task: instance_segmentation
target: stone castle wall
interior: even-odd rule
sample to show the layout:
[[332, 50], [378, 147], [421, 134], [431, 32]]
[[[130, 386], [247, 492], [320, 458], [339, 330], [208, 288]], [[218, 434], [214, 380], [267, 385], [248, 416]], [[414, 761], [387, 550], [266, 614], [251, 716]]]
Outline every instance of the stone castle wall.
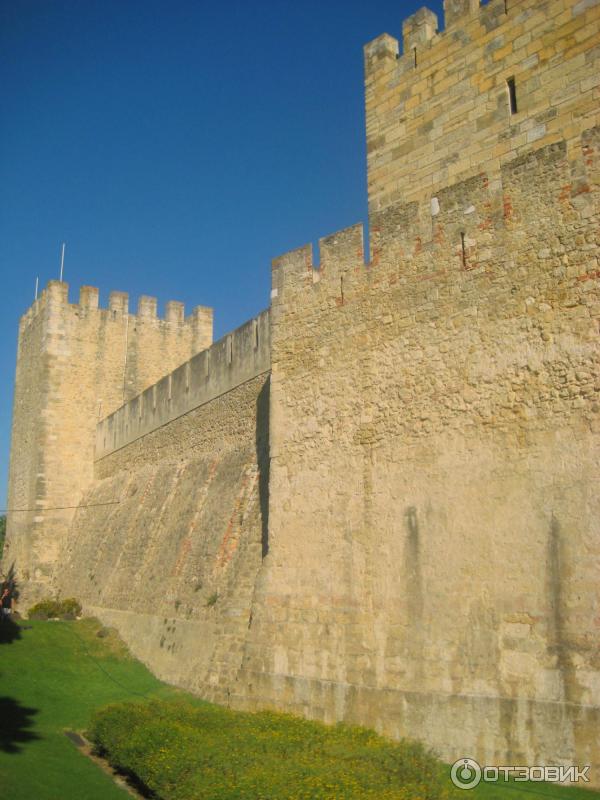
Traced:
[[[600, 723], [599, 460], [600, 206], [600, 4], [595, 0], [493, 0], [481, 7], [473, 0], [446, 0], [446, 31], [437, 33], [433, 14], [423, 9], [404, 23], [405, 54], [398, 59], [396, 41], [386, 34], [365, 47], [371, 255], [366, 266], [362, 225], [322, 238], [318, 270], [308, 246], [274, 260], [271, 310], [193, 358], [173, 349], [173, 363], [108, 409], [97, 430], [95, 465], [88, 450], [84, 501], [61, 533], [44, 527], [44, 536], [56, 536], [55, 586], [119, 629], [131, 646], [161, 677], [216, 700], [245, 708], [275, 707], [331, 721], [342, 719], [372, 726], [390, 735], [420, 737], [449, 760], [471, 755], [486, 764], [590, 764], [600, 786]], [[11, 485], [32, 479], [30, 461], [48, 452], [58, 468], [67, 451], [28, 434], [23, 423], [73, 390], [54, 361], [44, 361], [44, 329], [33, 326], [31, 338], [21, 337], [19, 369], [57, 391], [52, 401], [25, 392], [15, 420]], [[30, 558], [29, 527], [19, 544], [12, 528], [9, 550]], [[514, 77], [519, 108], [511, 115], [506, 79]]]
[[267, 311], [198, 354], [97, 425], [95, 478], [75, 515], [59, 559], [60, 568], [56, 578], [62, 594], [78, 596], [87, 612], [118, 628], [132, 650], [162, 678], [208, 696], [225, 697], [240, 666], [243, 641], [248, 628], [257, 575], [267, 544], [268, 503], [270, 326]]
[[215, 399], [196, 408], [98, 461], [96, 478], [83, 503], [100, 505], [79, 510], [74, 518], [66, 547], [62, 550], [59, 582], [63, 595], [80, 597], [86, 611], [117, 627], [137, 657], [146, 662], [159, 677], [210, 697], [225, 698], [240, 666], [243, 644], [248, 627], [256, 581], [267, 539], [268, 445], [268, 373], [263, 372]]
[[210, 401], [225, 394], [241, 384], [270, 369], [270, 335], [269, 312], [265, 311], [257, 317], [224, 337], [210, 347], [200, 352], [107, 417], [99, 422], [96, 431], [95, 459], [99, 460], [161, 426]]
[[[273, 272], [269, 544], [235, 697], [243, 707], [278, 706], [328, 720], [345, 719], [369, 725], [394, 736], [418, 736], [451, 760], [474, 752], [482, 763], [573, 763], [593, 765], [596, 783], [600, 782], [599, 502], [595, 487], [599, 473], [599, 335], [600, 5], [590, 2], [452, 3], [446, 32], [434, 36], [425, 10], [404, 24], [408, 51], [399, 61], [390, 36], [366, 46], [371, 261], [365, 265], [360, 225], [321, 240], [318, 270], [309, 245], [275, 260]], [[520, 111], [511, 116], [504, 80], [515, 75]], [[409, 43], [417, 36], [416, 68]]]
[[[600, 387], [597, 240], [589, 225], [589, 210], [600, 211], [597, 178], [600, 128], [584, 136], [590, 190], [581, 206], [569, 189], [570, 167], [564, 144], [550, 145], [504, 166], [501, 177], [508, 210], [488, 218], [488, 180], [484, 174], [441, 193], [435, 240], [408, 259], [398, 255], [398, 242], [419, 250], [403, 229], [387, 228], [390, 239], [369, 269], [359, 264], [356, 228], [338, 236], [349, 243], [348, 257], [331, 268], [321, 252], [321, 269], [313, 275], [309, 247], [288, 255], [275, 264], [272, 318], [270, 546], [236, 695], [243, 707], [277, 706], [330, 720], [347, 718], [396, 736], [416, 736], [430, 743], [451, 762], [463, 753], [475, 753], [484, 764], [578, 762], [600, 766], [600, 681], [599, 502], [595, 488], [599, 472]], [[458, 212], [471, 204], [478, 219], [488, 219], [473, 247], [481, 254], [488, 236], [495, 245], [488, 258], [466, 264], [444, 242]]]
[[128, 295], [113, 291], [107, 309], [98, 308], [98, 289], [83, 286], [78, 304], [69, 303], [67, 284], [53, 280], [20, 322], [14, 404], [8, 502], [9, 507], [7, 541], [4, 563], [7, 569], [14, 563], [18, 579], [30, 600], [50, 591], [58, 556], [73, 514], [92, 478], [97, 421], [164, 375], [165, 369], [174, 368], [199, 350], [206, 348], [212, 341], [212, 309], [198, 307], [190, 317], [184, 320], [182, 303], [168, 302], [166, 320], [156, 318], [156, 298], [141, 297], [137, 315], [128, 314]]

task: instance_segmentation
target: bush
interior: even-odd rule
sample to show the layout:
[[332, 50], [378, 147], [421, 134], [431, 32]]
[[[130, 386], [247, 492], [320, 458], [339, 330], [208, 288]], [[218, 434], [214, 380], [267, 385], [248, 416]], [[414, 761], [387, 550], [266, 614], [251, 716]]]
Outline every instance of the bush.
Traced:
[[54, 600], [45, 600], [37, 603], [30, 608], [28, 612], [28, 617], [32, 619], [48, 619], [55, 618], [60, 616], [60, 607], [58, 601]]
[[333, 727], [283, 714], [234, 712], [218, 706], [195, 704], [189, 701], [155, 702], [148, 703], [124, 703], [110, 706], [96, 713], [89, 734], [96, 747], [116, 768], [128, 773], [164, 800], [187, 800], [198, 797], [208, 800], [398, 800], [445, 800], [459, 796], [450, 786], [447, 769], [423, 746], [412, 741], [391, 742], [368, 730], [340, 725]]
[[56, 600], [50, 599], [41, 601], [32, 606], [28, 612], [28, 617], [32, 619], [45, 620], [57, 618], [66, 619], [74, 619], [81, 615], [82, 609], [80, 604], [75, 598], [67, 598], [63, 600]]
[[82, 610], [81, 604], [74, 598], [66, 598], [59, 603], [60, 607], [60, 616], [64, 619], [74, 619], [81, 616]]

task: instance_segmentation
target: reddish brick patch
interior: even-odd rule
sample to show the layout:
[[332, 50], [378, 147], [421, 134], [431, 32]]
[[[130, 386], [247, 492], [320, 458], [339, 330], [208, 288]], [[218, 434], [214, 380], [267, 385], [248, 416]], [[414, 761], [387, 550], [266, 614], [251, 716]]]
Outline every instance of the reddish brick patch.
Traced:
[[575, 279], [579, 282], [583, 282], [594, 279], [600, 279], [600, 269], [595, 271], [589, 272], [579, 276]]
[[572, 185], [570, 182], [561, 188], [561, 192], [559, 196], [559, 201], [565, 201], [571, 197], [572, 189]]

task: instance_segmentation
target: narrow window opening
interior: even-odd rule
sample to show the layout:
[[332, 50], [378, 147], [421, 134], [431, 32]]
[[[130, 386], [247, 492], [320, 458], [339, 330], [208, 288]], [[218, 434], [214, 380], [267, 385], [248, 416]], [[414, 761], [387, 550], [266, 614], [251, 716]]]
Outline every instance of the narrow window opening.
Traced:
[[514, 76], [507, 79], [507, 86], [509, 98], [509, 105], [511, 114], [517, 114], [517, 105], [516, 88]]
[[416, 70], [417, 66], [417, 50], [416, 45], [414, 48], [413, 46], [413, 51], [414, 67]]
[[259, 340], [258, 321], [256, 320], [253, 321], [254, 337], [254, 349], [258, 349], [259, 344]]
[[190, 365], [189, 360], [187, 363], [186, 361], [185, 374], [185, 391], [189, 393], [190, 385]]
[[228, 365], [231, 365], [232, 361], [233, 351], [233, 345], [232, 336], [228, 337], [227, 350], [227, 361]]
[[465, 269], [467, 265], [466, 255], [465, 236], [465, 232], [461, 232], [460, 234], [461, 238], [461, 250], [462, 264]]
[[504, 0], [504, 13], [507, 14], [508, 14], [508, 0]]
[[168, 401], [170, 404], [172, 397], [172, 376], [170, 373], [168, 376]]
[[343, 276], [341, 276], [340, 279], [340, 289], [341, 303], [343, 306], [344, 302], [344, 293]]
[[210, 350], [205, 351], [206, 355], [205, 356], [205, 376], [207, 381], [210, 375], [210, 361], [211, 355]]

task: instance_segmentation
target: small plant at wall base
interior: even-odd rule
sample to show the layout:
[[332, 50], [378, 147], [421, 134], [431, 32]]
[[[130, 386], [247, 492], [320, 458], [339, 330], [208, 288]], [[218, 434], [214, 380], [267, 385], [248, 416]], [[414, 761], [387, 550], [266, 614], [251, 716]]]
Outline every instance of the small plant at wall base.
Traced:
[[57, 618], [67, 620], [72, 620], [80, 616], [82, 611], [80, 603], [74, 598], [67, 598], [63, 600], [48, 599], [38, 602], [29, 609], [28, 616], [31, 619], [45, 620]]
[[214, 591], [208, 598], [206, 603], [206, 607], [212, 607], [217, 603], [218, 599], [218, 593]]

